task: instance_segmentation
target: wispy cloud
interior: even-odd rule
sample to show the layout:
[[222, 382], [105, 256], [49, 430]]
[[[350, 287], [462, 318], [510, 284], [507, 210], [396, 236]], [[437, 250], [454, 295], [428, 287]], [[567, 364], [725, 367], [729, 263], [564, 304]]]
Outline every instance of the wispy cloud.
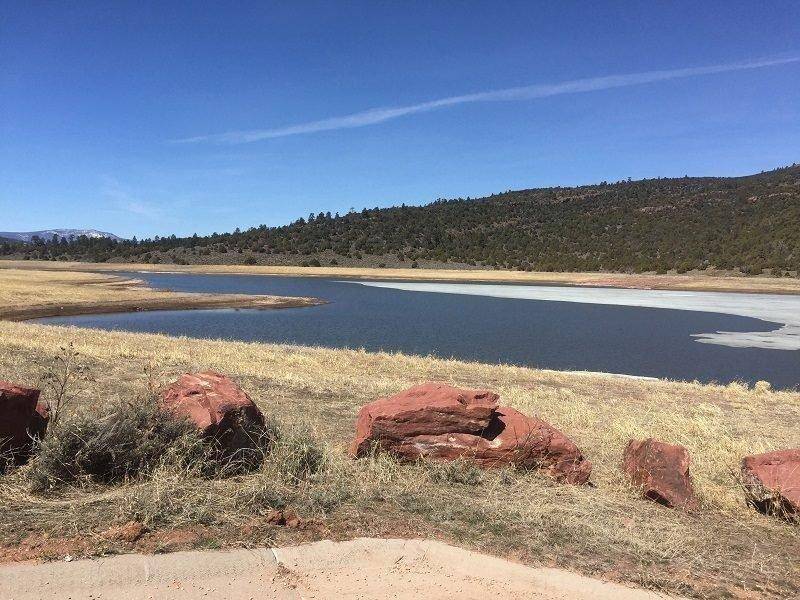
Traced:
[[158, 207], [134, 197], [129, 193], [117, 179], [107, 176], [103, 177], [102, 195], [114, 203], [116, 210], [119, 210], [150, 219], [155, 219], [160, 217], [162, 212]]
[[177, 143], [197, 143], [206, 142], [236, 144], [249, 143], [267, 139], [332, 130], [362, 127], [377, 124], [408, 115], [469, 103], [528, 100], [566, 94], [581, 93], [643, 84], [682, 78], [776, 66], [800, 61], [800, 56], [669, 70], [663, 70], [580, 79], [550, 84], [539, 84], [447, 97], [406, 106], [375, 108], [347, 115], [275, 128], [238, 131], [190, 137], [173, 141]]

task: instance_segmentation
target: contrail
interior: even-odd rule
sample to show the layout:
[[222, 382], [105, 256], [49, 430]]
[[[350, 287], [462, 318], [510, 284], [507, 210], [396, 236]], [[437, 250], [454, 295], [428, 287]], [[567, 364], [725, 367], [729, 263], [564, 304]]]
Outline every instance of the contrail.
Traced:
[[178, 139], [174, 143], [189, 143], [210, 142], [234, 144], [249, 143], [267, 139], [341, 129], [361, 127], [380, 123], [408, 115], [468, 103], [523, 100], [528, 100], [566, 94], [587, 92], [638, 85], [655, 82], [703, 75], [761, 68], [798, 62], [800, 57], [781, 58], [670, 70], [664, 70], [581, 79], [551, 84], [542, 84], [502, 89], [448, 97], [406, 106], [375, 108], [352, 114], [277, 128], [236, 131]]

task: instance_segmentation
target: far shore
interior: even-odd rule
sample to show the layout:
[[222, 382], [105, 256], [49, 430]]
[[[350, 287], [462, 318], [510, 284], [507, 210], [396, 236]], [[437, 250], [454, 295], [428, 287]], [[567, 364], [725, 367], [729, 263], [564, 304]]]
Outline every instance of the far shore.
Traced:
[[121, 277], [107, 273], [103, 274], [90, 272], [86, 269], [55, 272], [51, 270], [25, 270], [4, 268], [0, 272], [0, 320], [19, 321], [49, 317], [128, 312], [167, 310], [230, 309], [277, 309], [320, 305], [326, 302], [315, 298], [236, 294], [191, 293], [179, 293], [147, 287], [143, 281]]
[[637, 289], [784, 294], [800, 294], [800, 278], [759, 276], [749, 276], [717, 272], [677, 274], [635, 274], [600, 272], [532, 272], [499, 270], [363, 268], [341, 267], [320, 267], [245, 265], [198, 265], [70, 262], [0, 260], [0, 269], [25, 269], [54, 271], [125, 272], [291, 276], [362, 279], [473, 282], [559, 285]]
[[269, 309], [292, 308], [323, 304], [325, 301], [309, 298], [285, 298], [281, 297], [214, 294], [187, 294], [178, 297], [154, 298], [150, 300], [126, 300], [75, 304], [34, 306], [25, 308], [6, 310], [0, 309], [0, 319], [10, 321], [22, 321], [49, 317], [168, 310], [236, 309]]

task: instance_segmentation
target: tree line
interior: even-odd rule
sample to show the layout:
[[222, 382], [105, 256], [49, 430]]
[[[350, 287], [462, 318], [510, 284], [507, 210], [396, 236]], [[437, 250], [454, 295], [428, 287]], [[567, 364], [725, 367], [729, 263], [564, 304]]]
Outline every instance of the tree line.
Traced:
[[0, 256], [52, 260], [155, 262], [220, 262], [252, 263], [269, 261], [271, 255], [289, 256], [295, 264], [319, 264], [320, 255], [336, 265], [336, 256], [360, 259], [390, 255], [403, 262], [427, 260], [496, 268], [547, 271], [686, 271], [711, 267], [757, 274], [768, 268], [777, 275], [800, 272], [800, 166], [795, 165], [751, 176], [734, 178], [660, 178], [573, 187], [558, 187], [511, 191], [482, 198], [441, 199], [427, 205], [367, 209], [342, 215], [320, 212], [281, 227], [258, 226], [243, 231], [186, 237], [171, 236], [117, 241], [103, 238], [36, 240], [28, 244], [0, 242]]

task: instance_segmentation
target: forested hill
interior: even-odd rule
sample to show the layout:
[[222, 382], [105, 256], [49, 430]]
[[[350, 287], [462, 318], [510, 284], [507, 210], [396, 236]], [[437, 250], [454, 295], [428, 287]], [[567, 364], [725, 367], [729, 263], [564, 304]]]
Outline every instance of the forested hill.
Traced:
[[774, 275], [800, 272], [800, 165], [749, 176], [734, 178], [666, 178], [619, 182], [570, 188], [564, 187], [511, 191], [478, 199], [440, 200], [422, 207], [404, 206], [382, 209], [367, 209], [342, 216], [320, 213], [279, 228], [259, 227], [231, 233], [185, 238], [170, 237], [138, 241], [81, 238], [56, 244], [41, 242], [26, 245], [0, 244], [0, 252], [7, 256], [69, 260], [198, 263], [289, 264], [339, 264], [440, 266], [444, 263], [504, 268], [541, 270], [684, 271], [711, 267], [757, 274], [768, 268]]

